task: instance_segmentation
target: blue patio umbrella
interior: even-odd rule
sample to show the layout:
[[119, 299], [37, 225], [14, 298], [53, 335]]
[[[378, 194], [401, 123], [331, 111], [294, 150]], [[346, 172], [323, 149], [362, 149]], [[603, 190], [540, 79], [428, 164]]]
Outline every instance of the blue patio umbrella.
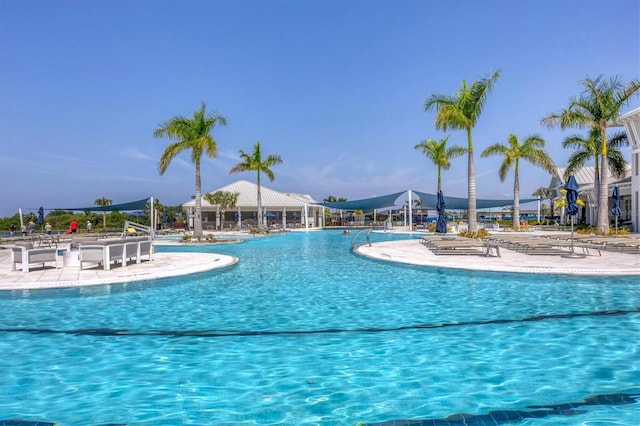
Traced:
[[616, 234], [617, 236], [618, 226], [618, 218], [621, 213], [619, 187], [615, 186], [612, 193], [613, 205], [611, 212], [615, 217], [615, 224]]
[[445, 214], [445, 204], [444, 197], [442, 191], [439, 191], [437, 195], [437, 204], [436, 206], [438, 214], [435, 232], [442, 234], [446, 234], [447, 230], [447, 224]]
[[571, 253], [565, 254], [564, 253], [563, 257], [577, 258], [582, 258], [586, 255], [582, 254], [575, 253], [574, 248], [574, 232], [573, 228], [574, 222], [574, 218], [578, 211], [577, 199], [578, 195], [578, 189], [579, 187], [573, 175], [570, 175], [564, 187], [566, 191], [566, 199], [567, 203], [566, 212], [570, 216], [571, 220]]
[[37, 220], [39, 225], [43, 225], [44, 223], [44, 212], [43, 207], [40, 207], [38, 210], [38, 215]]
[[578, 211], [577, 199], [578, 191], [578, 185], [573, 175], [570, 175], [564, 187], [567, 192], [566, 193], [567, 206], [566, 211], [569, 216], [575, 216]]
[[270, 219], [277, 218], [277, 215], [271, 212], [266, 212], [262, 215], [266, 218]]

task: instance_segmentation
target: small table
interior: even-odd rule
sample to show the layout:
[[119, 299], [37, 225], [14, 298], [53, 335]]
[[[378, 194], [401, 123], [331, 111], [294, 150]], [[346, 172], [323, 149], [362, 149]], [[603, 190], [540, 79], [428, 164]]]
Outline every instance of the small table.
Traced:
[[79, 251], [70, 251], [68, 250], [63, 252], [63, 267], [80, 267], [79, 255]]
[[485, 242], [485, 256], [488, 257], [490, 256], [492, 251], [494, 251], [497, 257], [501, 257], [500, 254], [500, 243], [497, 241], [489, 241]]

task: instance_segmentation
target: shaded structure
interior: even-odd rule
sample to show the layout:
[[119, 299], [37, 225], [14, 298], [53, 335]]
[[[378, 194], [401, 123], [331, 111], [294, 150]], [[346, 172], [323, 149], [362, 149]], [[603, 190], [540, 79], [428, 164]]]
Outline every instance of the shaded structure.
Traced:
[[[323, 208], [310, 196], [305, 194], [285, 193], [276, 191], [261, 185], [261, 204], [263, 212], [263, 224], [270, 228], [310, 228], [323, 226]], [[225, 228], [238, 230], [258, 227], [257, 206], [257, 184], [244, 180], [240, 180], [208, 192], [212, 193], [223, 191], [239, 194], [235, 206], [224, 211]], [[203, 230], [220, 230], [222, 210], [219, 205], [212, 205], [203, 198], [201, 203]], [[182, 204], [182, 208], [187, 214], [190, 226], [192, 226], [195, 207], [195, 198]]]

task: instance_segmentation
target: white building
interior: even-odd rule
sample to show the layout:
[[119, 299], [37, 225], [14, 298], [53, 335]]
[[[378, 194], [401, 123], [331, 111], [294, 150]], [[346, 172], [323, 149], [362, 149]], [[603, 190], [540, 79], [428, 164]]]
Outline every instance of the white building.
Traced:
[[[574, 176], [579, 186], [578, 193], [578, 197], [584, 202], [584, 206], [580, 208], [576, 217], [576, 223], [584, 223], [596, 226], [597, 216], [597, 207], [598, 201], [596, 195], [596, 188], [594, 188], [595, 174], [595, 167], [591, 166], [587, 166], [579, 169], [574, 172]], [[618, 186], [620, 193], [620, 204], [622, 212], [618, 219], [621, 224], [625, 224], [629, 223], [632, 217], [631, 203], [631, 165], [627, 165], [624, 177], [622, 179], [614, 177], [609, 173], [608, 182], [609, 206], [613, 206], [611, 195], [615, 186]], [[549, 187], [556, 192], [556, 198], [562, 196], [561, 189], [563, 189], [566, 182], [564, 176], [566, 169], [558, 167], [554, 170]], [[614, 223], [615, 217], [610, 214], [610, 223]], [[564, 211], [560, 211], [555, 213], [564, 216]], [[560, 219], [564, 222], [567, 219], [563, 217]]]
[[[625, 131], [631, 147], [631, 172], [629, 177], [630, 185], [630, 213], [632, 225], [632, 232], [640, 232], [640, 203], [639, 199], [640, 183], [640, 107], [620, 116], [616, 124], [624, 126]], [[621, 207], [624, 209], [624, 205]]]
[[[324, 211], [322, 206], [317, 205], [317, 202], [308, 195], [291, 193], [281, 193], [261, 185], [261, 202], [263, 214], [262, 222], [264, 226], [274, 228], [303, 228], [324, 227], [323, 215]], [[202, 214], [203, 230], [218, 230], [224, 221], [224, 229], [246, 229], [258, 227], [257, 208], [257, 184], [242, 180], [233, 183], [209, 192], [225, 191], [239, 194], [235, 208], [225, 211], [223, 222], [220, 206], [210, 204], [202, 198]], [[189, 226], [193, 228], [193, 220], [195, 208], [195, 199], [181, 204], [189, 219]]]

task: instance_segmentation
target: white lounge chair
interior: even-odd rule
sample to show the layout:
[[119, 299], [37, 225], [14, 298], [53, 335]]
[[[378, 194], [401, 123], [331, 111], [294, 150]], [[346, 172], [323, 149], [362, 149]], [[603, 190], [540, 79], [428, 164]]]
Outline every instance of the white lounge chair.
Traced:
[[44, 268], [46, 263], [53, 262], [57, 265], [56, 248], [33, 248], [32, 243], [21, 243], [23, 244], [11, 247], [11, 270], [17, 270], [16, 265], [21, 263], [21, 268], [23, 272], [29, 272], [31, 265], [40, 265]]

